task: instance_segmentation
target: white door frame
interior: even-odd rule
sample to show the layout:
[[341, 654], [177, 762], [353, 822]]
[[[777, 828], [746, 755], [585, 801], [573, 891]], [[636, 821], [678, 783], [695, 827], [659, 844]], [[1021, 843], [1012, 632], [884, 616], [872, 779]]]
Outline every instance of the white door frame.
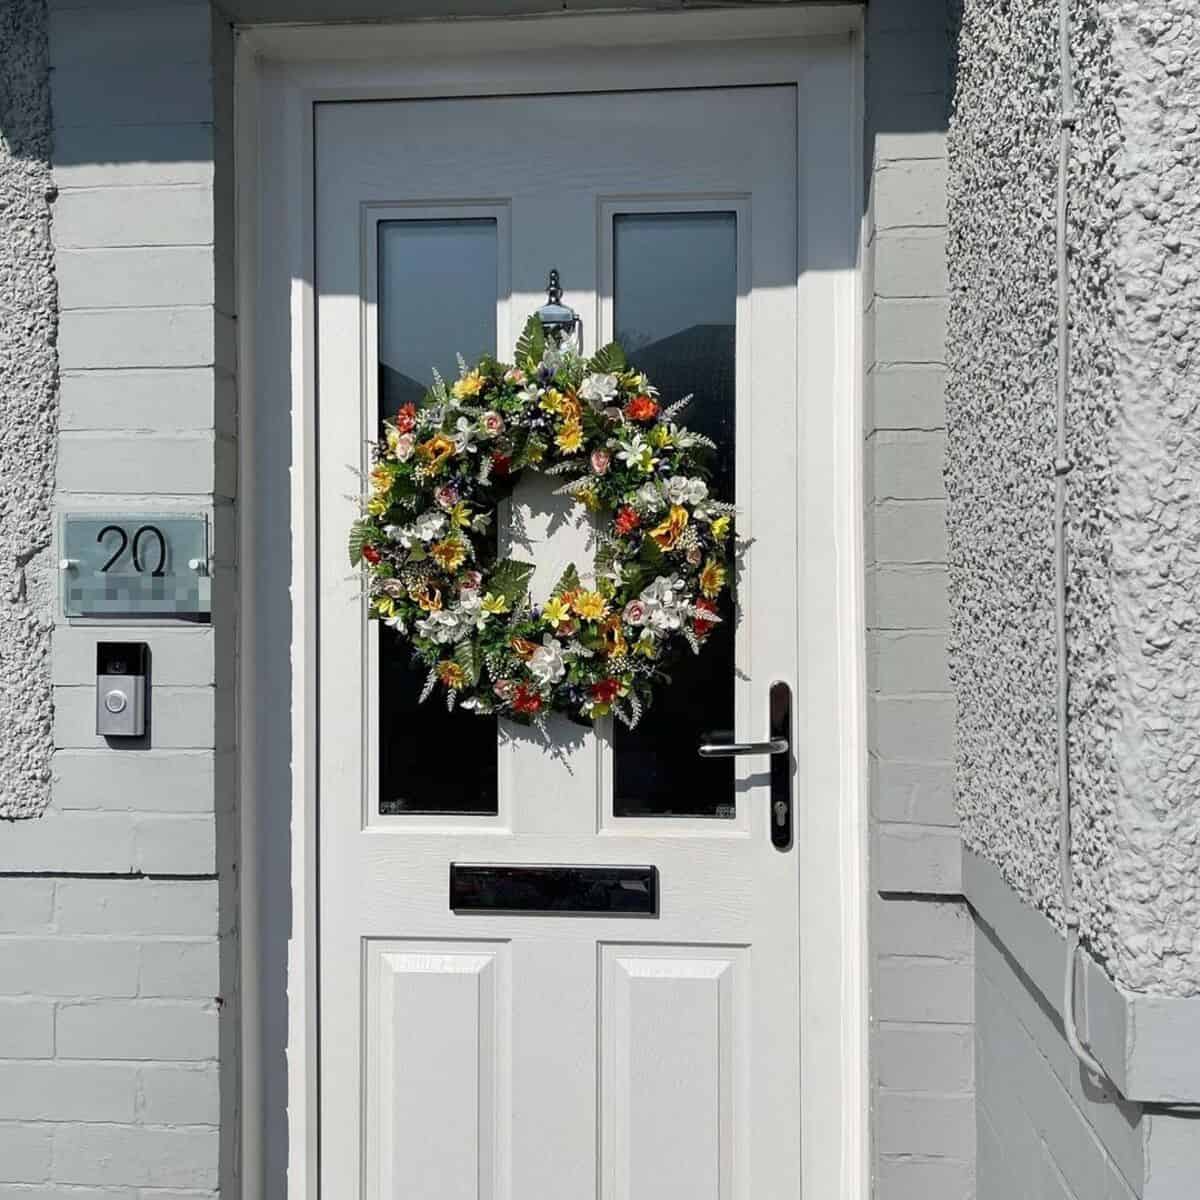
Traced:
[[[852, 4], [765, 9], [573, 16], [388, 25], [263, 27], [240, 31], [236, 71], [239, 304], [241, 676], [243, 1195], [258, 1196], [263, 1074], [259, 1012], [258, 875], [267, 796], [290, 808], [291, 910], [287, 948], [289, 1199], [316, 1200], [317, 1187], [315, 526], [315, 293], [313, 285], [313, 105], [320, 101], [784, 84], [795, 87], [806, 155], [799, 163], [799, 255], [800, 525], [801, 597], [798, 792], [812, 801], [796, 815], [801, 905], [801, 1006], [803, 1198], [865, 1200], [868, 1194], [867, 913], [862, 492], [861, 305], [861, 10]], [[264, 716], [264, 701], [278, 712], [290, 690], [290, 718]]]

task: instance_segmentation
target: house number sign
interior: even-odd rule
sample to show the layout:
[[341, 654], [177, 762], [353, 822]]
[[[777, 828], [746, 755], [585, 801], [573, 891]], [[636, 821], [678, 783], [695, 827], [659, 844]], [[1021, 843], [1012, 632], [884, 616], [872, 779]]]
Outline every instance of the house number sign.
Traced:
[[211, 611], [211, 584], [208, 555], [208, 522], [205, 514], [126, 514], [68, 514], [63, 517], [60, 543], [63, 611], [65, 617], [103, 619], [142, 618], [208, 621]]

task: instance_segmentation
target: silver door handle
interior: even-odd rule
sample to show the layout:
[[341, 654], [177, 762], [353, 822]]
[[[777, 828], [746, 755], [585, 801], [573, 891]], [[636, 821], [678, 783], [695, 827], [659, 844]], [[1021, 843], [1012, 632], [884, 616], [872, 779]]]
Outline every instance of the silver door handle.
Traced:
[[786, 738], [779, 737], [761, 742], [714, 742], [701, 744], [698, 748], [698, 755], [703, 758], [733, 757], [755, 755], [772, 755], [787, 754], [791, 748]]

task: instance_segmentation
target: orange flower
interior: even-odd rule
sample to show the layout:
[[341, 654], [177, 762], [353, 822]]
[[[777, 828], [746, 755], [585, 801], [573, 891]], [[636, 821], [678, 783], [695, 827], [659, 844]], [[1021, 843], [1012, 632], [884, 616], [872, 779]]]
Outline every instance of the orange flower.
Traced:
[[633, 508], [627, 506], [620, 509], [615, 518], [614, 527], [618, 535], [623, 536], [627, 535], [639, 527], [640, 521], [638, 514]]
[[537, 645], [527, 639], [515, 637], [510, 642], [510, 647], [516, 654], [520, 658], [524, 661], [528, 661], [537, 649]]
[[564, 421], [578, 423], [582, 418], [582, 407], [575, 393], [569, 392], [562, 397], [561, 411]]
[[649, 531], [651, 537], [662, 550], [671, 550], [678, 542], [689, 521], [689, 515], [686, 509], [678, 505], [672, 505], [665, 520]]
[[626, 417], [632, 421], [645, 422], [652, 421], [658, 414], [661, 407], [649, 396], [643, 394], [633, 397], [626, 405], [624, 411]]
[[439, 611], [442, 607], [441, 590], [426, 580], [412, 589], [410, 593], [412, 597], [423, 610], [428, 612]]
[[467, 681], [466, 671], [455, 661], [443, 661], [438, 664], [438, 678], [443, 684], [452, 689], [461, 688]]
[[430, 548], [430, 554], [439, 565], [446, 571], [452, 571], [462, 564], [466, 556], [466, 552], [462, 542], [456, 538], [449, 538], [433, 543]]
[[605, 652], [610, 656], [617, 656], [625, 654], [627, 650], [627, 644], [624, 636], [621, 617], [619, 613], [606, 619], [601, 626], [601, 630], [604, 640]]
[[711, 599], [717, 597], [725, 584], [726, 578], [726, 572], [724, 568], [717, 560], [709, 558], [699, 576], [699, 585], [703, 596]]
[[424, 459], [430, 471], [436, 471], [453, 455], [455, 448], [453, 440], [445, 435], [438, 433], [417, 447], [418, 454]]
[[411, 402], [401, 406], [394, 419], [393, 424], [400, 433], [411, 432], [416, 426], [416, 406]]
[[512, 706], [514, 710], [521, 713], [536, 714], [542, 706], [542, 700], [537, 691], [523, 684], [518, 686], [512, 700]]

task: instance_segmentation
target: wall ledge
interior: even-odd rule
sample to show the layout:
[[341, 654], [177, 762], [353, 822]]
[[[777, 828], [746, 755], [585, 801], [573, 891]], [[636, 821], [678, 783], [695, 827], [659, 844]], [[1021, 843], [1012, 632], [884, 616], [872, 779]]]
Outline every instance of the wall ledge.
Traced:
[[[1200, 997], [1185, 998], [1134, 993], [1122, 989], [1086, 952], [1080, 952], [1077, 968], [1077, 1018], [1080, 1035], [1126, 1100], [1148, 1104], [1200, 1102]], [[1061, 1022], [1066, 940], [1054, 925], [1017, 895], [993, 864], [964, 847], [962, 862], [962, 891], [977, 919], [985, 924]]]

